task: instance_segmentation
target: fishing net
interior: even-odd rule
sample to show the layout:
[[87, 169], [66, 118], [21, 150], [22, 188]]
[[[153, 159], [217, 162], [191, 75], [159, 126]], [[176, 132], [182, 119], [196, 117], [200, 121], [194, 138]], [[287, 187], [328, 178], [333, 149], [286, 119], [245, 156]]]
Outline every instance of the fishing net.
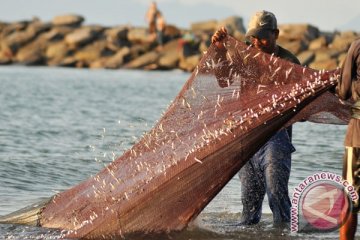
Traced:
[[340, 102], [337, 97], [327, 91], [334, 86], [338, 77], [338, 71], [319, 71], [302, 67], [258, 51], [228, 36], [223, 43], [227, 51], [223, 57], [218, 57], [224, 53], [215, 47], [211, 46], [182, 89], [160, 120], [148, 133], [144, 134], [139, 142], [96, 175], [69, 190], [55, 196], [43, 209], [40, 216], [40, 225], [46, 227], [66, 229], [66, 237], [97, 237], [122, 236], [136, 232], [159, 232], [184, 229], [189, 222], [195, 218], [258, 149], [278, 130], [297, 121], [309, 120], [322, 123], [346, 124], [349, 118], [348, 106]]

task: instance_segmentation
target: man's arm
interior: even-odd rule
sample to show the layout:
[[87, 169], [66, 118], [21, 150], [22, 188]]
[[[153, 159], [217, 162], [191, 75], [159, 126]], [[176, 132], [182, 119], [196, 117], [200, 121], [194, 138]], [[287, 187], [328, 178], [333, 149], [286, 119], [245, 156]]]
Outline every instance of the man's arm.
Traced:
[[230, 63], [227, 59], [227, 50], [224, 45], [224, 41], [227, 37], [228, 35], [227, 31], [225, 27], [221, 28], [215, 32], [211, 39], [212, 44], [216, 45], [216, 50], [214, 56], [214, 62], [219, 63], [221, 62], [222, 67], [219, 67], [215, 68], [215, 72], [214, 73], [217, 79], [218, 83], [219, 86], [223, 88], [228, 86], [232, 84], [232, 76], [229, 76], [230, 70], [231, 68]]
[[350, 98], [351, 96], [351, 86], [353, 73], [354, 65], [354, 57], [355, 45], [356, 44], [352, 43], [347, 53], [347, 55], [341, 68], [340, 78], [339, 79], [338, 84], [336, 88], [336, 92], [339, 96], [341, 99], [346, 100]]

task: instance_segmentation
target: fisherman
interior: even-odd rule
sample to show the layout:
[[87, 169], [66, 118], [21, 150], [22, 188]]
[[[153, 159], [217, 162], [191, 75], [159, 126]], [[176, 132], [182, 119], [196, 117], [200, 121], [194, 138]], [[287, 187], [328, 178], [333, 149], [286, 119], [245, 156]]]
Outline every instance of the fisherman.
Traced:
[[[343, 178], [345, 179], [354, 186], [359, 195], [360, 183], [360, 39], [356, 39], [351, 45], [347, 53], [347, 55], [341, 69], [341, 75], [338, 84], [336, 88], [336, 92], [341, 99], [346, 100], [351, 100], [354, 102], [351, 109], [352, 113], [351, 118], [348, 124], [347, 130], [344, 143], [345, 147], [345, 151], [343, 165]], [[340, 239], [354, 239], [357, 226], [357, 213], [359, 209], [359, 201], [354, 203], [353, 210], [346, 222], [340, 229]]]
[[163, 15], [159, 9], [158, 10], [156, 2], [152, 2], [150, 5], [145, 17], [149, 25], [148, 27], [149, 39], [150, 42], [156, 42], [157, 45], [159, 50], [161, 50], [163, 46], [165, 38], [164, 33], [166, 25], [165, 19]]
[[[274, 225], [286, 224], [290, 222], [290, 212], [291, 204], [288, 191], [288, 184], [291, 166], [291, 154], [296, 150], [291, 142], [292, 128], [291, 126], [278, 131], [267, 143], [260, 148], [244, 166], [239, 173], [241, 184], [241, 199], [243, 207], [240, 225], [248, 225], [257, 224], [260, 220], [262, 212], [262, 203], [266, 192], [267, 194], [270, 207], [273, 213], [273, 217]], [[279, 34], [279, 30], [277, 26], [277, 20], [274, 14], [268, 11], [258, 11], [251, 17], [245, 37], [248, 44], [260, 51], [270, 54], [297, 64], [301, 63], [292, 53], [276, 44]], [[218, 46], [219, 50], [224, 58], [226, 57], [226, 49], [222, 46], [221, 41], [227, 37], [227, 31], [225, 28], [220, 28], [212, 37], [212, 42]]]

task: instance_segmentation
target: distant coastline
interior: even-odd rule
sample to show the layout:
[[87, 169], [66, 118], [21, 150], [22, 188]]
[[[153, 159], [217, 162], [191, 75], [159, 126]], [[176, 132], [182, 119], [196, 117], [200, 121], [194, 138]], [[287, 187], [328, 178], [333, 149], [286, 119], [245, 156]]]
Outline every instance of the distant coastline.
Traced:
[[[210, 20], [191, 24], [190, 29], [182, 29], [172, 25], [166, 25], [164, 32], [164, 44], [160, 49], [156, 42], [151, 39], [146, 28], [122, 25], [110, 27], [98, 25], [84, 25], [84, 17], [77, 15], [55, 16], [50, 22], [44, 22], [37, 18], [26, 21], [10, 22], [0, 22], [0, 65], [19, 64], [30, 66], [38, 65], [43, 66], [55, 66], [85, 68], [96, 68], [117, 69], [121, 68], [155, 70], [181, 69], [190, 72], [196, 67], [203, 53], [209, 47], [212, 34], [221, 26], [226, 26], [230, 34], [240, 40], [244, 40], [245, 28], [241, 17], [233, 16], [220, 21]], [[302, 64], [315, 69], [334, 69], [340, 66], [352, 41], [360, 37], [360, 33], [354, 31], [338, 32], [324, 32], [310, 24], [289, 24], [279, 25], [280, 33], [278, 44], [288, 49], [299, 58]]]

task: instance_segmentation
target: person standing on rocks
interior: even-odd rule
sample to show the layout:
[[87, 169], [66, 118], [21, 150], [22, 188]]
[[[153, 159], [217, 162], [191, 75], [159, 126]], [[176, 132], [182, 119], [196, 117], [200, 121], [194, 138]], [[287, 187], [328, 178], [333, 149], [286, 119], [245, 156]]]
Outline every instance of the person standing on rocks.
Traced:
[[[260, 220], [262, 213], [262, 203], [266, 192], [268, 197], [270, 207], [273, 213], [273, 221], [276, 226], [290, 223], [290, 212], [291, 204], [288, 191], [288, 184], [291, 166], [291, 154], [296, 150], [291, 142], [292, 128], [291, 126], [278, 131], [266, 144], [261, 147], [243, 167], [239, 174], [241, 182], [241, 199], [243, 207], [240, 225], [248, 225], [257, 224]], [[273, 13], [266, 11], [261, 11], [254, 14], [249, 23], [247, 32], [245, 36], [249, 44], [260, 51], [270, 54], [297, 64], [300, 64], [299, 60], [291, 53], [287, 50], [277, 45], [276, 42], [279, 35], [279, 30], [277, 26], [277, 19]], [[220, 53], [218, 57], [224, 60], [226, 59], [226, 49], [222, 46], [221, 41], [227, 37], [227, 30], [224, 28], [220, 28], [212, 37], [212, 41], [219, 49]]]
[[164, 32], [166, 25], [165, 19], [163, 15], [160, 10], [158, 10], [156, 2], [152, 2], [147, 12], [146, 17], [148, 24], [149, 24], [148, 29], [150, 37], [149, 37], [151, 42], [157, 41], [156, 42], [157, 44], [159, 49], [161, 49], [164, 43]]
[[156, 2], [152, 2], [150, 5], [148, 10], [147, 10], [145, 18], [147, 23], [148, 23], [148, 31], [150, 35], [154, 33], [155, 33], [156, 29], [156, 16], [159, 10], [158, 10]]
[[[344, 143], [345, 147], [345, 151], [343, 165], [343, 178], [347, 180], [350, 184], [354, 186], [358, 194], [360, 189], [360, 39], [357, 39], [351, 44], [344, 62], [341, 68], [341, 74], [336, 90], [337, 95], [344, 100], [352, 100], [353, 104], [351, 108], [351, 118], [348, 124], [347, 130]], [[340, 229], [340, 239], [345, 240], [354, 239], [357, 226], [357, 214], [359, 210], [359, 199], [354, 205], [349, 217]]]

